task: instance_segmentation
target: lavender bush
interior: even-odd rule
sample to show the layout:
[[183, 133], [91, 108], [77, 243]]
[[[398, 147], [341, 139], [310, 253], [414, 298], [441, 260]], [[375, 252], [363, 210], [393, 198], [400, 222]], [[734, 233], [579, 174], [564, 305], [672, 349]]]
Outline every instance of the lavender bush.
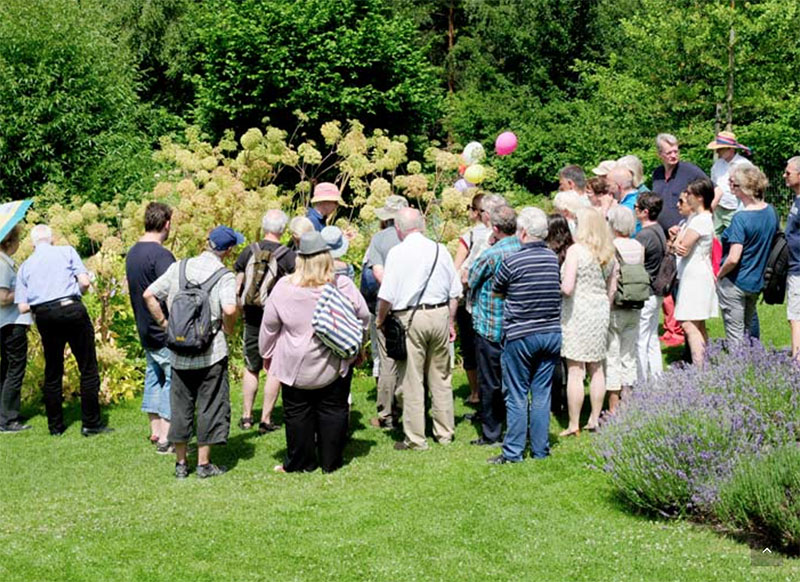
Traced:
[[800, 447], [795, 444], [773, 450], [757, 458], [745, 460], [738, 465], [731, 479], [721, 487], [719, 501], [715, 505], [715, 515], [729, 531], [755, 533], [762, 539], [764, 544], [793, 555], [800, 555]]
[[787, 353], [766, 348], [756, 341], [728, 353], [716, 345], [710, 346], [707, 365], [701, 369], [692, 366], [673, 367], [654, 380], [638, 385], [623, 411], [607, 423], [596, 440], [595, 464], [608, 473], [621, 496], [637, 508], [667, 516], [690, 515], [701, 516], [711, 514], [721, 486], [730, 478], [738, 463], [800, 439], [800, 368]]

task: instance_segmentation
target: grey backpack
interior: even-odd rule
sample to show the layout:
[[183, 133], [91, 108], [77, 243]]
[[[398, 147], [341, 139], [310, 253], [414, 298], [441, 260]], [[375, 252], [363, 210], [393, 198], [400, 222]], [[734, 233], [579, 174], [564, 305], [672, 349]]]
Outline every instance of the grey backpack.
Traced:
[[180, 355], [187, 356], [192, 356], [204, 353], [209, 347], [219, 329], [219, 325], [213, 325], [212, 320], [210, 300], [210, 292], [216, 284], [229, 270], [223, 266], [202, 283], [190, 282], [186, 276], [186, 258], [179, 263], [179, 289], [172, 302], [167, 327], [167, 337], [166, 344], [169, 349]]

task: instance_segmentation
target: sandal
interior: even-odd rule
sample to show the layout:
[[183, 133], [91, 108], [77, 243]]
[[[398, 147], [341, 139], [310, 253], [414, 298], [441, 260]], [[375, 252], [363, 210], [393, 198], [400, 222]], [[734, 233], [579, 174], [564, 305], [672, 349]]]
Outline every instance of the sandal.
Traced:
[[241, 417], [238, 425], [241, 430], [249, 430], [253, 428], [253, 421], [252, 417]]
[[269, 422], [270, 423], [263, 422], [259, 422], [258, 433], [261, 435], [281, 429], [280, 425]]

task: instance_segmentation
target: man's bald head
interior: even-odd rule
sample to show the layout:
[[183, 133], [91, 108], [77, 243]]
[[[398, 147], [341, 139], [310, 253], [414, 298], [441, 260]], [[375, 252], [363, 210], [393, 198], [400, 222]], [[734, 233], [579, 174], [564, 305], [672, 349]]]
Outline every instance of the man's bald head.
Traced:
[[606, 176], [607, 181], [617, 187], [615, 188], [621, 195], [635, 189], [633, 174], [629, 169], [619, 166], [615, 166]]
[[424, 217], [422, 215], [417, 209], [408, 207], [400, 210], [397, 214], [395, 220], [395, 226], [401, 238], [414, 231], [423, 231], [425, 227]]

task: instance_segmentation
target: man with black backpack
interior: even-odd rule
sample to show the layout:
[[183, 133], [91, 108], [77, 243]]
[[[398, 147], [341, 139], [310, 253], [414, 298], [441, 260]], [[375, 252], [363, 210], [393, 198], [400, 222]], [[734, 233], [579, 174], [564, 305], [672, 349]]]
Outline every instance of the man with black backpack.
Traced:
[[[167, 333], [167, 346], [172, 353], [171, 418], [168, 440], [174, 444], [177, 458], [175, 473], [177, 479], [188, 478], [187, 445], [193, 433], [195, 407], [197, 411], [196, 431], [198, 447], [197, 475], [200, 479], [224, 474], [227, 468], [210, 463], [211, 445], [227, 443], [230, 424], [230, 405], [228, 371], [228, 349], [224, 334], [232, 334], [238, 314], [235, 277], [221, 262], [235, 246], [245, 241], [243, 235], [226, 226], [218, 226], [209, 233], [207, 249], [198, 256], [172, 264], [165, 273], [150, 285], [144, 293], [145, 302], [154, 319]], [[168, 304], [169, 320], [165, 316], [158, 302], [164, 300]]]
[[[240, 254], [234, 265], [239, 302], [243, 312], [243, 347], [244, 369], [242, 381], [243, 397], [243, 407], [239, 428], [243, 430], [250, 430], [254, 424], [252, 410], [258, 389], [259, 375], [264, 365], [258, 348], [259, 332], [263, 315], [263, 305], [270, 291], [280, 277], [295, 270], [295, 252], [280, 244], [280, 239], [287, 226], [288, 218], [283, 211], [276, 209], [267, 211], [262, 220], [263, 239], [246, 247]], [[280, 389], [280, 382], [271, 382], [268, 376], [264, 390], [264, 401], [259, 429], [261, 434], [275, 430], [279, 427], [271, 422], [271, 413]]]

